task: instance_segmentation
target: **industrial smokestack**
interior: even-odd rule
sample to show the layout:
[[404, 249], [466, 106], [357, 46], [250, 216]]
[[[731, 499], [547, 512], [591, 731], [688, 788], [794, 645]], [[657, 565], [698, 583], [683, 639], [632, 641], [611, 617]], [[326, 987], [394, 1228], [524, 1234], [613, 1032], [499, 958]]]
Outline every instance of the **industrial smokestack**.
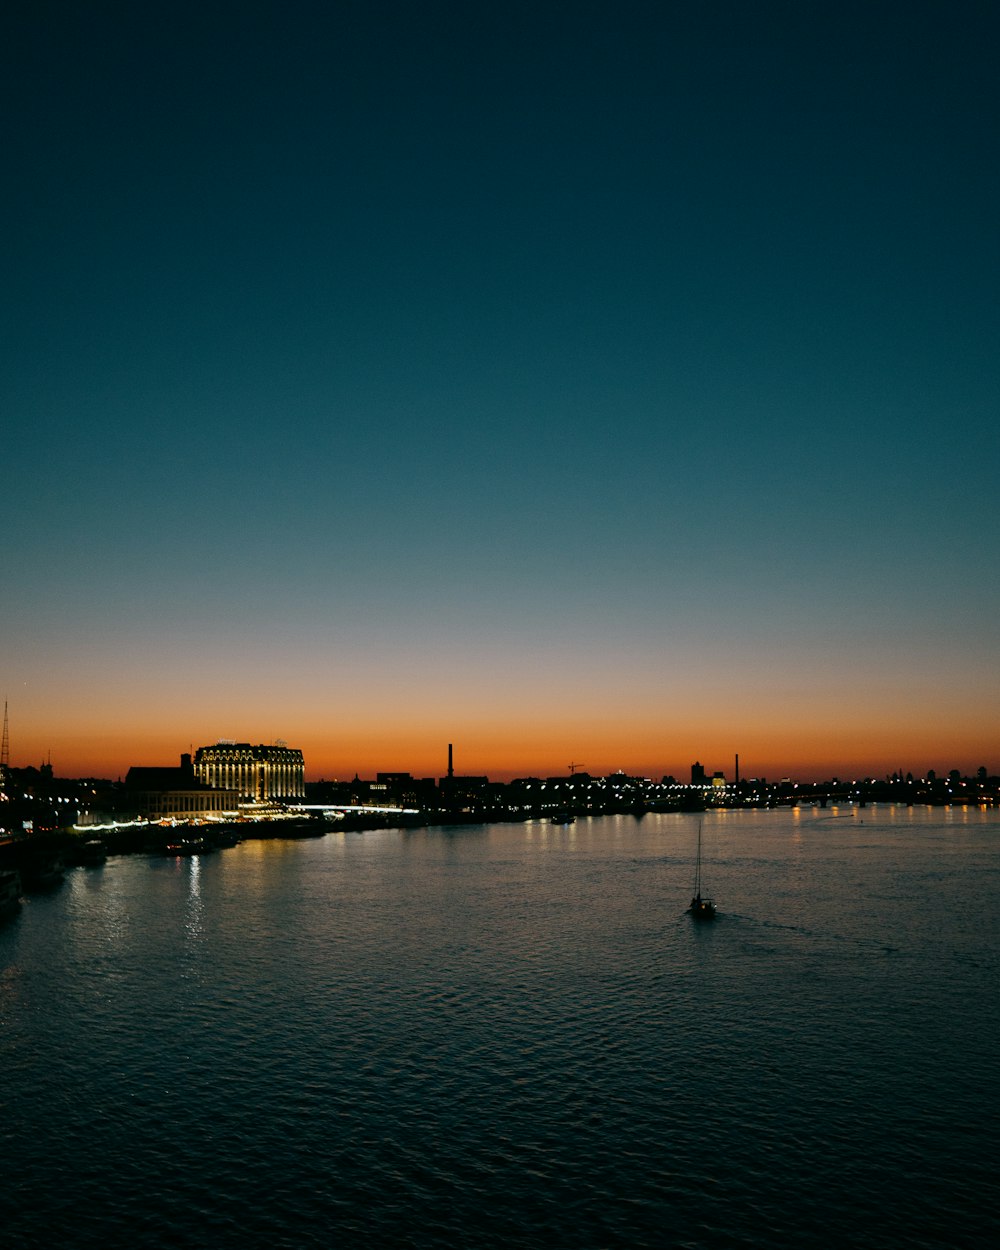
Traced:
[[450, 742], [448, 745], [448, 777], [450, 778], [454, 776], [453, 767], [453, 747]]

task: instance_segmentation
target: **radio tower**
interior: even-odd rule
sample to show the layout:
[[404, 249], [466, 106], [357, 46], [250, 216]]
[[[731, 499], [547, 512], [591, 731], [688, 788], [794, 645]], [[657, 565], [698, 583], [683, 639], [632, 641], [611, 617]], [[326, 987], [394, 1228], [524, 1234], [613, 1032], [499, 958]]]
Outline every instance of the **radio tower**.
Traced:
[[2, 741], [0, 741], [0, 785], [6, 785], [9, 774], [9, 733], [7, 701], [5, 699], [2, 735]]

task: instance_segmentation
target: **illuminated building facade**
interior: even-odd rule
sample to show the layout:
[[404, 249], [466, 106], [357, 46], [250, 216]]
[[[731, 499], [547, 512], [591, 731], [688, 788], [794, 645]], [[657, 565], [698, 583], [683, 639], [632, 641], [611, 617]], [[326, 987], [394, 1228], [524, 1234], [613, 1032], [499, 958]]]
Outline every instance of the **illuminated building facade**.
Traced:
[[302, 799], [305, 795], [303, 752], [283, 744], [265, 745], [221, 741], [214, 745], [198, 748], [194, 758], [194, 772], [200, 782], [212, 788], [238, 791], [245, 800], [260, 802], [279, 800]]

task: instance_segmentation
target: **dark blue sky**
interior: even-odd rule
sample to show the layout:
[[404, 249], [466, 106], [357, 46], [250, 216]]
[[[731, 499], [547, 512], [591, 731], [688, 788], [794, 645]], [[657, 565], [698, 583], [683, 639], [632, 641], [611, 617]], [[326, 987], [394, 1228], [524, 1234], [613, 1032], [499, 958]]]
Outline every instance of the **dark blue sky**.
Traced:
[[[53, 4], [20, 4], [4, 18], [5, 286], [2, 351], [7, 515], [0, 680], [18, 707], [26, 748], [115, 735], [92, 724], [99, 691], [119, 690], [115, 725], [141, 686], [141, 732], [216, 736], [304, 739], [327, 773], [353, 768], [351, 725], [392, 768], [426, 736], [461, 735], [482, 770], [533, 766], [529, 755], [586, 740], [595, 767], [675, 767], [739, 739], [772, 770], [799, 762], [802, 734], [861, 742], [920, 766], [934, 736], [961, 757], [996, 729], [998, 302], [997, 8], [991, 4]], [[845, 691], [855, 697], [855, 722], [815, 709]], [[533, 704], [567, 709], [527, 731], [519, 716]], [[707, 675], [727, 681], [706, 699]]]

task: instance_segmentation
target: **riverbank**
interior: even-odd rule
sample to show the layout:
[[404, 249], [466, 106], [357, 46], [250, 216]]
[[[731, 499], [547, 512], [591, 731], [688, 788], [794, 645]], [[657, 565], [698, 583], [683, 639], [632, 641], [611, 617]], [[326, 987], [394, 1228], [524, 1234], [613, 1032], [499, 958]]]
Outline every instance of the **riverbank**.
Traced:
[[[63, 830], [8, 837], [0, 843], [0, 869], [19, 871], [27, 889], [37, 880], [52, 885], [64, 868], [101, 863], [108, 855], [147, 855], [208, 853], [223, 850], [245, 841], [318, 838], [334, 833], [359, 833], [389, 828], [424, 828], [438, 825], [483, 823], [483, 818], [465, 813], [391, 814], [376, 812], [353, 813], [337, 819], [308, 817], [261, 821], [127, 825]], [[525, 817], [509, 817], [512, 822]]]

